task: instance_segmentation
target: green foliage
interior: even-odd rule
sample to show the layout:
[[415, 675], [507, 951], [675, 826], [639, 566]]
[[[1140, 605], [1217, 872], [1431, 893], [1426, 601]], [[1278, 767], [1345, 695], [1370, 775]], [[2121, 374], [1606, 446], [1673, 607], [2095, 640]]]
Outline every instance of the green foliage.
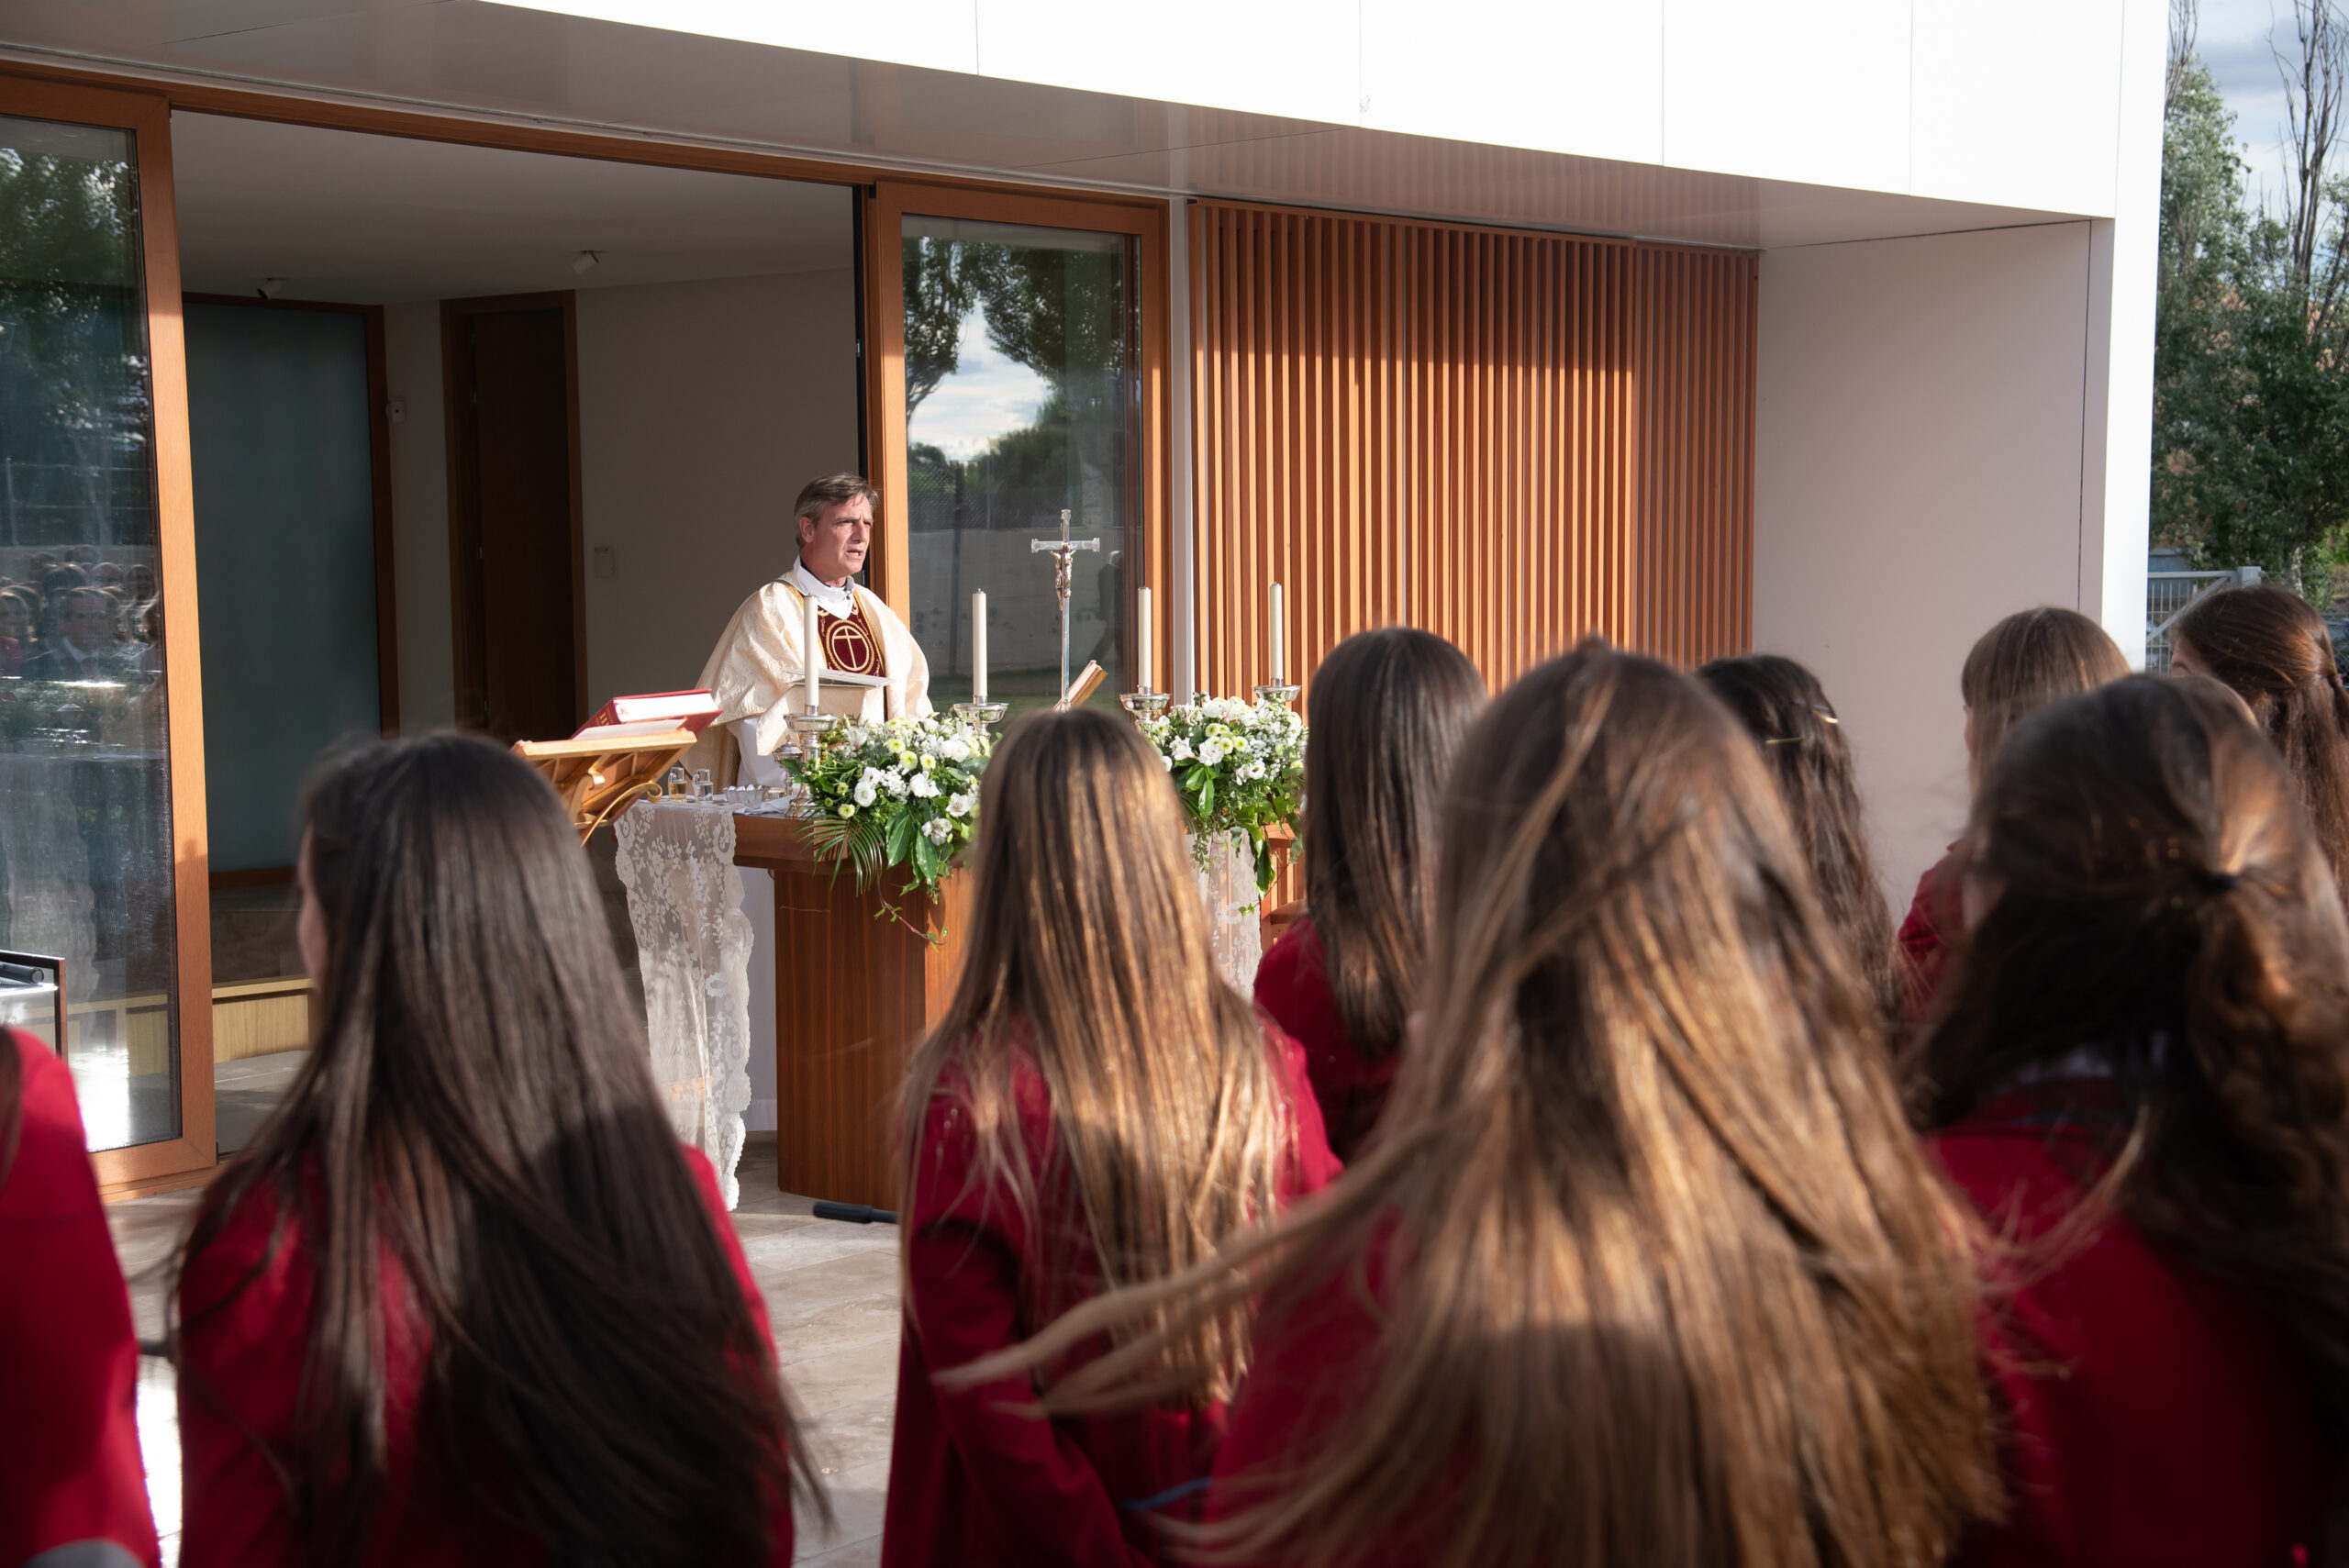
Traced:
[[[953, 720], [928, 716], [844, 727], [813, 758], [787, 765], [808, 790], [816, 811], [816, 841], [856, 874], [860, 887], [874, 887], [892, 870], [904, 873], [907, 889], [932, 898], [974, 832], [980, 778], [992, 748], [989, 735]], [[905, 918], [885, 897], [879, 915]]]
[[1229, 832], [1245, 833], [1253, 852], [1258, 892], [1269, 889], [1275, 873], [1264, 829], [1275, 824], [1294, 824], [1303, 806], [1303, 760], [1308, 730], [1300, 717], [1286, 706], [1210, 697], [1145, 722], [1141, 731], [1158, 751], [1178, 785], [1203, 867], [1213, 837]]
[[2191, 60], [2175, 72], [2165, 121], [2157, 299], [2152, 512], [2154, 540], [2186, 548], [2204, 568], [2254, 563], [2323, 606], [2331, 598], [2332, 571], [2349, 539], [2349, 371], [2343, 313], [2335, 308], [2343, 270], [2343, 187], [2335, 181], [2321, 191], [2327, 208], [2316, 252], [2298, 255], [2288, 226], [2243, 204], [2243, 166], [2232, 145], [2232, 121], [2206, 67]]

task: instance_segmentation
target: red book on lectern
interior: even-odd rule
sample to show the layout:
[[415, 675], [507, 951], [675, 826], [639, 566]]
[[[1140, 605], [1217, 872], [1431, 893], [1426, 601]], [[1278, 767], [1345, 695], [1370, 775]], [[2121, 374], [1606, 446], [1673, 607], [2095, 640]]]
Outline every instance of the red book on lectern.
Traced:
[[609, 739], [684, 729], [698, 735], [721, 710], [721, 706], [709, 690], [687, 691], [616, 697], [608, 701], [576, 734], [573, 739]]

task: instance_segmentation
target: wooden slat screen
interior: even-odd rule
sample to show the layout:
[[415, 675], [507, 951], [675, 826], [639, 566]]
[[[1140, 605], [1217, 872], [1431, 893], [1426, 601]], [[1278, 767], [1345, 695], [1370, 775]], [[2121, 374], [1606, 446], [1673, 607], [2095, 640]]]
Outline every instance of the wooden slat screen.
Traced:
[[1266, 585], [1286, 585], [1290, 678], [1308, 676], [1328, 648], [1357, 629], [1401, 621], [1440, 632], [1466, 651], [1496, 689], [1588, 631], [1685, 665], [1745, 647], [1749, 641], [1756, 261], [1751, 254], [1203, 201], [1191, 207], [1197, 552], [1204, 628], [1199, 684], [1207, 691], [1241, 695], [1267, 673]]

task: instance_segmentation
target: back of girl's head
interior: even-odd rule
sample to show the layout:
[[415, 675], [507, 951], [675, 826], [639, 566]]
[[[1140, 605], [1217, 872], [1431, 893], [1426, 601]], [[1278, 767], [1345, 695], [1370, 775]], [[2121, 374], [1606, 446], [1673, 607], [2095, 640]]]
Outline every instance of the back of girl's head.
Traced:
[[384, 1251], [398, 1260], [432, 1348], [417, 1439], [453, 1508], [518, 1523], [558, 1556], [589, 1562], [734, 1561], [757, 1554], [774, 1499], [789, 1490], [784, 1451], [813, 1488], [772, 1363], [652, 1084], [640, 1013], [624, 992], [591, 874], [560, 800], [526, 764], [483, 740], [445, 735], [370, 746], [325, 768], [307, 792], [305, 869], [328, 946], [318, 1041], [257, 1142], [216, 1183], [186, 1249], [192, 1263], [248, 1197], [264, 1195], [298, 1218], [317, 1273], [292, 1499], [313, 1561], [355, 1560], [384, 1494]]
[[2119, 1193], [2123, 1207], [2187, 1256], [2253, 1289], [2300, 1331], [2335, 1439], [2349, 1432], [2349, 1077], [2340, 1055], [2349, 1028], [2349, 937], [2333, 885], [2286, 769], [2227, 692], [2207, 680], [2136, 677], [2047, 709], [2013, 732], [1988, 776], [1975, 817], [1975, 897], [1992, 899], [1973, 930], [1923, 1050], [1932, 1121], [1946, 1125], [2005, 1091], [2055, 1094], [2040, 1084], [2086, 1058], [2121, 1113], [2100, 1123], [2093, 1107], [2065, 1107], [2107, 1132], [2110, 1155], [2135, 1127], [2144, 1142]]
[[1463, 652], [1440, 636], [1407, 628], [1388, 628], [1351, 636], [1330, 651], [1314, 676], [1308, 697], [1314, 743], [1308, 749], [1304, 862], [1308, 902], [1341, 1017], [1355, 1047], [1375, 1060], [1392, 1051], [1402, 1037], [1410, 984], [1424, 958], [1427, 909], [1442, 784], [1456, 747], [1486, 696], [1483, 681]]
[[1961, 673], [1961, 693], [1970, 714], [1971, 776], [1976, 788], [2003, 739], [2014, 725], [2048, 704], [2120, 679], [2129, 673], [2128, 661], [2099, 624], [2076, 611], [2055, 606], [2042, 606], [2011, 614], [1985, 633], [1969, 651]]
[[1934, 1563], [1988, 1494], [1987, 1429], [1953, 1212], [1908, 1136], [1866, 1005], [1810, 891], [1810, 880], [1754, 747], [1717, 701], [1661, 664], [1590, 644], [1533, 671], [1494, 702], [1463, 745], [1448, 788], [1423, 1040], [1406, 1059], [1379, 1145], [1295, 1231], [1292, 1250], [1261, 1284], [1277, 1313], [1342, 1260], [1386, 1253], [1386, 1299], [1375, 1363], [1340, 1393], [1345, 1412], [1226, 1540], [1246, 1560], [1343, 1562], [1396, 1538], [1442, 1563]]
[[[1046, 1258], [1030, 1307], [1042, 1322], [1094, 1289], [1163, 1279], [1209, 1254], [1225, 1236], [1275, 1210], [1277, 1172], [1293, 1139], [1290, 1107], [1252, 1008], [1217, 973], [1177, 797], [1163, 762], [1126, 718], [1079, 708], [1023, 718], [996, 751], [985, 775], [968, 939], [961, 978], [944, 1017], [909, 1064], [901, 1127], [909, 1203], [919, 1187], [923, 1130], [933, 1099], [950, 1095], [968, 1112], [983, 1181], [1003, 1183], [1032, 1218], [1056, 1195], [1031, 1161], [1012, 1091], [1015, 1074], [1031, 1064], [1050, 1094], [1053, 1151], [1075, 1212], [1038, 1228], [1062, 1244], [1084, 1238], [1094, 1258]], [[1245, 1310], [1227, 1313], [1169, 1347], [1161, 1366], [1166, 1396], [1200, 1402], [1227, 1396], [1242, 1365]]]
[[2212, 591], [2196, 601], [2171, 628], [2172, 639], [2200, 669], [2239, 695], [2288, 762], [2337, 881], [2349, 877], [2349, 700], [2324, 620], [2303, 598], [2276, 584]]
[[1729, 707], [1758, 746], [1788, 813], [1831, 925], [1842, 934], [1872, 996], [1888, 1022], [1899, 1017], [1904, 1004], [1894, 948], [1894, 929], [1868, 845], [1851, 750], [1838, 717], [1812, 672], [1795, 661], [1774, 654], [1712, 661], [1697, 671], [1698, 678]]

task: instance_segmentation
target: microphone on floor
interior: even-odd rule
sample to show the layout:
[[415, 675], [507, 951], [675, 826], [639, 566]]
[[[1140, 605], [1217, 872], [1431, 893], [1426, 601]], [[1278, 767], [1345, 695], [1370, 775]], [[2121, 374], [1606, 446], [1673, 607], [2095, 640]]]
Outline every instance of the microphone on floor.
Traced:
[[826, 1200], [815, 1200], [812, 1207], [815, 1218], [862, 1225], [877, 1223], [894, 1225], [898, 1224], [898, 1215], [895, 1212], [859, 1204], [836, 1203]]

